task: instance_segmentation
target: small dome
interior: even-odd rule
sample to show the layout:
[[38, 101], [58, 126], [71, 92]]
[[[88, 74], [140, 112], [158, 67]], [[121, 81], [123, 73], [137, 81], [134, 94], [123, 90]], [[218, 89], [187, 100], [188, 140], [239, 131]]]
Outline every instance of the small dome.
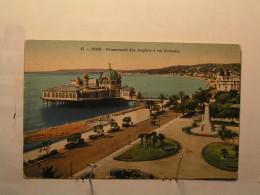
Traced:
[[115, 71], [111, 69], [106, 70], [103, 74], [102, 77], [104, 77], [104, 76], [109, 78], [111, 80], [116, 80], [118, 77], [118, 73]]
[[88, 77], [88, 73], [84, 73], [83, 77]]

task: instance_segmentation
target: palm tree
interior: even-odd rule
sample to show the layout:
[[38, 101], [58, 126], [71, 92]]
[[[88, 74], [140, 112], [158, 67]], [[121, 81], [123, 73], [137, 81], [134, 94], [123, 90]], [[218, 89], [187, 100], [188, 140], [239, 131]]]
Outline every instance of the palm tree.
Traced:
[[160, 101], [161, 99], [162, 107], [161, 105], [163, 111], [163, 105], [164, 99], [166, 99], [164, 94], [160, 94], [159, 97]]
[[148, 142], [150, 138], [149, 134], [145, 134], [145, 138], [147, 145], [147, 149], [149, 145], [149, 142]]
[[177, 95], [173, 94], [169, 99], [171, 106], [172, 104], [175, 108], [177, 106], [179, 98]]
[[139, 134], [139, 136], [137, 137], [141, 138], [141, 146], [143, 146], [143, 139], [145, 135], [143, 134]]
[[162, 149], [163, 146], [163, 140], [165, 139], [165, 135], [163, 134], [159, 134], [158, 138], [160, 141], [160, 145]]
[[42, 169], [41, 177], [42, 176], [44, 178], [59, 178], [63, 176], [62, 174], [58, 174], [57, 172], [57, 168], [54, 169], [53, 165], [52, 164], [49, 168], [48, 166]]
[[178, 95], [180, 98], [182, 104], [182, 100], [185, 95], [186, 94], [182, 91], [181, 90], [178, 94]]
[[156, 132], [152, 132], [151, 134], [153, 137], [153, 145], [155, 149], [155, 145], [157, 140], [157, 135], [156, 137], [157, 133]]

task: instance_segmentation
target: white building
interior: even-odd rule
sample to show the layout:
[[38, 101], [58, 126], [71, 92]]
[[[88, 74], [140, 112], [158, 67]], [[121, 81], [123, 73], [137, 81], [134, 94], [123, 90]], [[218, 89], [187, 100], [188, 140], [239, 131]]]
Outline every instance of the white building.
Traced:
[[226, 91], [235, 90], [240, 91], [240, 75], [232, 72], [227, 69], [225, 72], [221, 69], [219, 73], [218, 72], [216, 81], [217, 91]]

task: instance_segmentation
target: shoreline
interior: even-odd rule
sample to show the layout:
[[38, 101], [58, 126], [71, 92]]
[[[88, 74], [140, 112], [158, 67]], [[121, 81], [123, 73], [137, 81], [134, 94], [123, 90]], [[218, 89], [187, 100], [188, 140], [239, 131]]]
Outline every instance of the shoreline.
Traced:
[[[34, 142], [42, 141], [51, 139], [55, 139], [63, 137], [67, 137], [72, 134], [77, 133], [81, 133], [89, 130], [93, 128], [95, 123], [99, 121], [100, 118], [107, 118], [107, 116], [112, 117], [114, 117], [124, 113], [128, 113], [137, 110], [139, 110], [146, 107], [144, 106], [138, 106], [136, 107], [108, 114], [95, 117], [71, 123], [68, 123], [61, 125], [38, 130], [33, 130], [29, 132], [24, 133], [24, 144], [28, 144]], [[82, 125], [85, 123], [87, 125]]]

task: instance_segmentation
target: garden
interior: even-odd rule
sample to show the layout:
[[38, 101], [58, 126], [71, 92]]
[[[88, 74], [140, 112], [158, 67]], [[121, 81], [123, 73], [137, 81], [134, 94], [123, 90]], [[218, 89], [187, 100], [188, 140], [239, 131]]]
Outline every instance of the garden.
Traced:
[[207, 145], [202, 151], [204, 159], [210, 164], [220, 169], [228, 171], [235, 172], [238, 170], [238, 154], [239, 146], [237, 145], [222, 143], [214, 143]]
[[141, 138], [141, 143], [124, 152], [118, 156], [114, 158], [115, 160], [128, 161], [148, 161], [155, 160], [163, 158], [168, 157], [178, 152], [180, 148], [180, 144], [176, 141], [170, 139], [166, 139], [165, 135], [164, 134], [160, 134], [157, 136], [156, 132], [152, 132], [151, 134], [141, 134], [140, 133], [139, 138]]

